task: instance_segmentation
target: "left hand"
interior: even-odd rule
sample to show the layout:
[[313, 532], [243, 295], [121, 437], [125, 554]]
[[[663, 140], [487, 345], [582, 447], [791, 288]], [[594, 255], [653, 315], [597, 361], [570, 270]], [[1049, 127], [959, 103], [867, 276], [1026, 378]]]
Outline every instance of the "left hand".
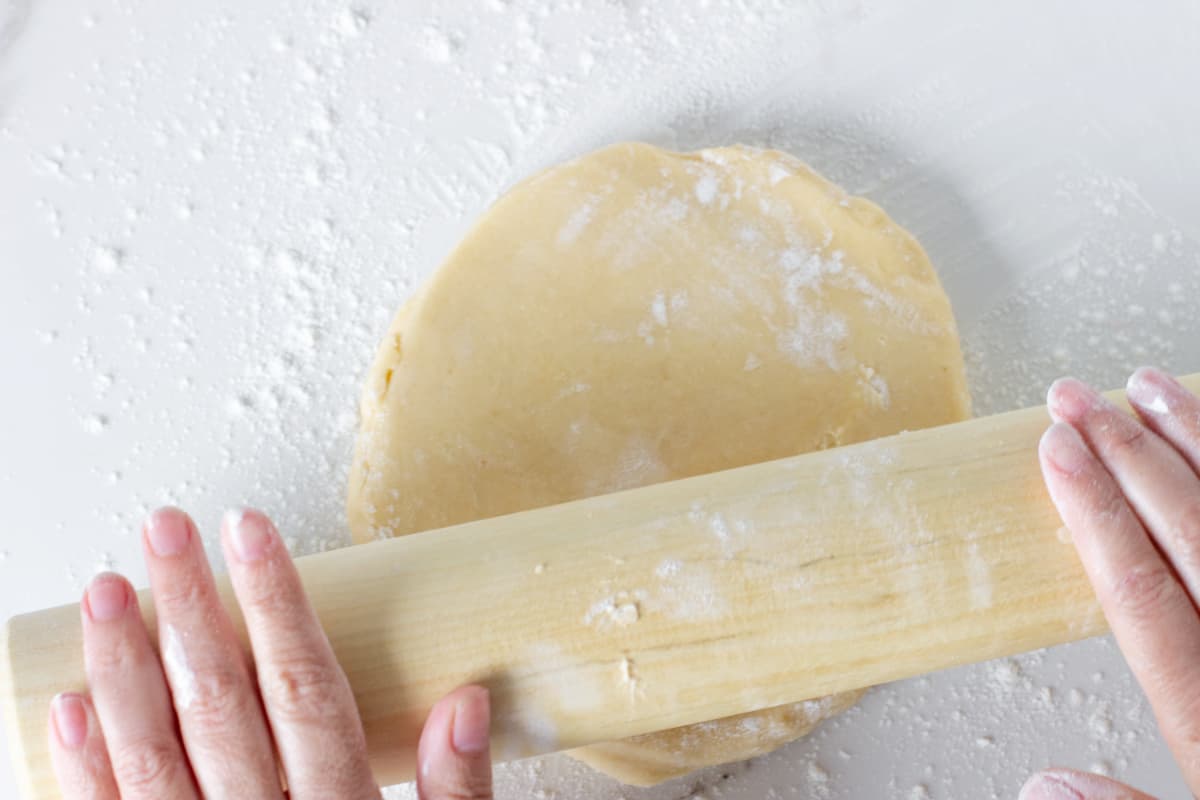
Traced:
[[[88, 694], [64, 693], [53, 700], [50, 717], [50, 749], [65, 800], [197, 800], [202, 797], [274, 800], [377, 800], [382, 796], [369, 768], [364, 732], [351, 688], [306, 597], [297, 572], [274, 525], [261, 513], [250, 511], [227, 514], [221, 537], [232, 583], [246, 623], [254, 659], [246, 658], [218, 595], [196, 527], [186, 513], [170, 508], [155, 512], [145, 525], [143, 543], [158, 620], [158, 649], [151, 645], [130, 583], [114, 573], [96, 576], [87, 589], [81, 605]], [[429, 715], [420, 740], [418, 788], [422, 800], [491, 800], [488, 693], [481, 687], [463, 687], [440, 701]]]

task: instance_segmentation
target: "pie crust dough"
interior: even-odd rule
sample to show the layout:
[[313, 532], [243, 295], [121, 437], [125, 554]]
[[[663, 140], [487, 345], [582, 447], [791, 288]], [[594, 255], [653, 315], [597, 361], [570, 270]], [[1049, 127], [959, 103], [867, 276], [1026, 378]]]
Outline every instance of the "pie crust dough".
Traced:
[[[787, 154], [732, 146], [682, 155], [642, 144], [619, 144], [551, 169], [521, 183], [496, 202], [390, 326], [367, 378], [347, 506], [357, 541], [406, 534], [958, 421], [969, 416], [969, 400], [954, 317], [935, 272], [919, 244], [870, 201], [850, 196]], [[806, 733], [821, 720], [853, 704], [858, 695], [846, 694], [574, 750], [571, 754], [628, 783], [650, 784], [709, 765], [761, 755]]]

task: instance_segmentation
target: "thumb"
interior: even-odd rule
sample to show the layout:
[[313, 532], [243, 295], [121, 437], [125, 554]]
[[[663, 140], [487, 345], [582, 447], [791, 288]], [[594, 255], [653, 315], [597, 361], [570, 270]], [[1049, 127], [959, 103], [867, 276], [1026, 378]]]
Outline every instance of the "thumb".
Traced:
[[418, 747], [418, 793], [420, 800], [492, 800], [492, 770], [489, 741], [490, 703], [488, 690], [479, 686], [466, 686], [456, 690], [440, 700], [432, 709], [423, 729]]
[[1060, 768], [1055, 768], [1036, 773], [1025, 783], [1020, 792], [1018, 800], [1155, 800], [1152, 796], [1145, 794], [1126, 785], [1098, 775]]

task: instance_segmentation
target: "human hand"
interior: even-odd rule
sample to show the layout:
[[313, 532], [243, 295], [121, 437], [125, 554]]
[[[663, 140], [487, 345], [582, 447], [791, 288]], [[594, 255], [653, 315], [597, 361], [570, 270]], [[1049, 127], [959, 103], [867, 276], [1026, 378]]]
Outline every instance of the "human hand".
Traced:
[[[89, 585], [81, 605], [85, 663], [90, 693], [58, 695], [51, 705], [49, 747], [65, 800], [196, 800], [206, 798], [321, 800], [378, 800], [381, 795], [369, 768], [364, 731], [350, 686], [305, 595], [296, 570], [272, 522], [258, 511], [233, 512], [223, 520], [221, 541], [252, 646], [254, 662], [244, 657], [231, 621], [221, 605], [195, 524], [179, 509], [155, 511], [144, 528], [143, 543], [158, 621], [159, 652], [152, 647], [129, 582], [114, 574], [100, 574]], [[492, 796], [488, 732], [490, 715], [487, 690], [465, 686], [444, 698], [432, 709], [420, 738], [418, 792], [423, 800], [489, 800]]]
[[[1141, 369], [1130, 378], [1125, 392], [1139, 419], [1132, 418], [1078, 380], [1064, 379], [1053, 384], [1047, 401], [1055, 423], [1042, 438], [1039, 454], [1046, 485], [1068, 529], [1120, 648], [1150, 702], [1162, 732], [1192, 792], [1200, 796], [1200, 568], [1200, 401], [1170, 376], [1153, 369]], [[1053, 770], [1033, 776], [1021, 791], [1021, 800], [1150, 800], [1147, 795], [1105, 778], [1067, 770]]]

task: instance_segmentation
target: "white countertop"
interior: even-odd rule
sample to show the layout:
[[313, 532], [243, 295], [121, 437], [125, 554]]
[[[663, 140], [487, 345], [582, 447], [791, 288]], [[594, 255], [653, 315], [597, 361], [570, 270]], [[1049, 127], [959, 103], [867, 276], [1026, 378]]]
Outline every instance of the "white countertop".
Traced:
[[[252, 502], [275, 514], [297, 553], [348, 543], [340, 513], [359, 383], [386, 320], [499, 191], [535, 169], [614, 140], [640, 139], [680, 149], [735, 142], [783, 148], [886, 209], [926, 245], [957, 308], [980, 414], [1038, 402], [1050, 379], [1066, 371], [1114, 387], [1140, 363], [1200, 371], [1200, 223], [1195, 212], [1200, 180], [1200, 106], [1191, 87], [1200, 71], [1200, 8], [1184, 0], [1131, 4], [1014, 0], [1010, 3], [642, 0], [289, 0], [164, 3], [147, 0], [0, 0], [0, 374], [6, 378], [0, 430], [0, 617], [73, 600], [95, 569], [116, 567], [142, 583], [136, 531], [145, 510], [168, 501], [191, 509], [211, 537], [222, 508]], [[561, 759], [502, 770], [500, 797], [557, 799], [1012, 798], [1029, 770], [1053, 763], [1101, 769], [1168, 798], [1186, 791], [1114, 646], [1100, 640], [883, 687], [816, 735], [752, 764], [649, 791], [623, 789]], [[9, 766], [0, 764], [0, 795], [12, 795]]]

